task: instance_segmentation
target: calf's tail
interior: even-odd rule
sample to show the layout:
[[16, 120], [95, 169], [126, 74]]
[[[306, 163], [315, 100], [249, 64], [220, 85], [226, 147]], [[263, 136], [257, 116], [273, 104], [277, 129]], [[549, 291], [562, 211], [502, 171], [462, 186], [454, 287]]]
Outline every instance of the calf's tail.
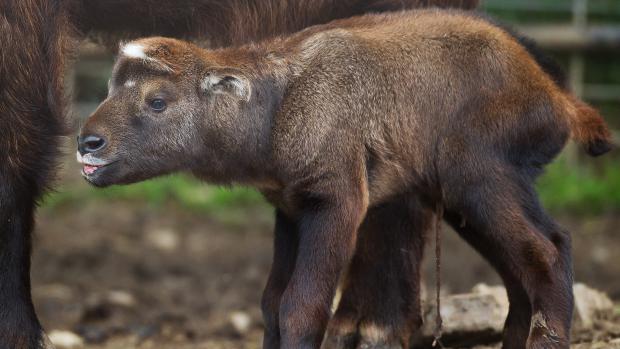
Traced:
[[592, 107], [571, 94], [567, 94], [568, 99], [572, 107], [567, 111], [569, 126], [571, 133], [571, 138], [578, 143], [582, 145], [588, 154], [592, 156], [597, 156], [602, 155], [612, 150], [614, 146], [612, 140], [612, 136], [608, 126], [597, 110]]
[[551, 58], [547, 56], [543, 50], [531, 39], [520, 34], [509, 28], [499, 25], [522, 45], [545, 73], [548, 75], [566, 98], [562, 103], [568, 106], [564, 114], [568, 115], [568, 120], [572, 139], [583, 145], [587, 153], [592, 156], [598, 156], [606, 153], [614, 147], [610, 130], [604, 120], [596, 110], [572, 94], [570, 91], [568, 79], [562, 68]]

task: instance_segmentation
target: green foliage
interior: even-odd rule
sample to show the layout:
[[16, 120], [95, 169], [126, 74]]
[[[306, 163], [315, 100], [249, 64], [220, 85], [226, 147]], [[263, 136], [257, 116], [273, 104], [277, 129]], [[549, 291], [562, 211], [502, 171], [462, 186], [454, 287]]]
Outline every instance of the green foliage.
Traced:
[[[545, 23], [564, 23], [569, 22], [572, 18], [572, 13], [573, 1], [567, 0], [483, 0], [482, 7], [485, 11], [506, 21], [520, 23], [544, 22]], [[616, 0], [590, 0], [588, 3], [588, 21], [591, 23], [599, 23], [620, 22], [620, 3]]]
[[598, 214], [608, 211], [620, 211], [620, 163], [616, 158], [597, 159], [597, 163], [600, 167], [589, 166], [577, 164], [570, 164], [565, 155], [547, 167], [545, 175], [541, 177], [537, 184], [539, 194], [545, 207], [554, 212], [560, 212], [582, 214]]
[[[207, 185], [186, 175], [175, 175], [126, 186], [115, 186], [103, 189], [95, 189], [83, 183], [74, 183], [68, 184], [46, 197], [43, 203], [43, 208], [52, 210], [67, 206], [78, 207], [90, 201], [132, 202], [138, 205], [147, 205], [156, 210], [162, 210], [172, 204], [184, 209], [206, 214], [227, 223], [236, 223], [250, 211], [257, 212], [261, 215], [270, 213], [271, 209], [260, 193], [254, 190], [241, 187], [227, 188]], [[582, 164], [571, 164], [565, 155], [549, 166], [537, 184], [537, 188], [544, 206], [551, 211], [558, 213], [587, 214], [598, 214], [609, 211], [620, 212], [620, 161], [611, 157], [598, 159], [592, 163], [597, 166]]]
[[117, 202], [129, 202], [138, 205], [146, 205], [155, 210], [164, 210], [172, 205], [187, 210], [203, 213], [224, 223], [239, 223], [246, 214], [252, 213], [266, 218], [272, 210], [258, 191], [242, 187], [227, 188], [207, 185], [187, 175], [176, 175], [155, 179], [131, 185], [121, 186], [114, 186], [102, 189], [95, 189], [84, 183], [70, 183], [60, 187], [58, 191], [48, 195], [43, 201], [42, 205], [43, 209], [53, 210], [65, 207], [78, 207], [88, 202], [96, 201]]

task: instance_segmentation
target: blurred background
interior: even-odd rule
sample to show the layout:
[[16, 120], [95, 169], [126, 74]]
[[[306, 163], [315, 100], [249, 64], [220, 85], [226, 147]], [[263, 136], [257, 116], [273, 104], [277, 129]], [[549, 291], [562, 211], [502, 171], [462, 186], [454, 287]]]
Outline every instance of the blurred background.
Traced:
[[[75, 144], [69, 141], [55, 192], [46, 197], [39, 211], [33, 262], [33, 291], [38, 310], [46, 328], [74, 331], [93, 348], [165, 347], [246, 348], [259, 347], [261, 326], [259, 301], [271, 259], [271, 235], [273, 210], [254, 190], [243, 188], [220, 188], [206, 185], [184, 175], [171, 176], [129, 186], [96, 189], [88, 186], [82, 179], [74, 159]], [[484, 0], [482, 9], [534, 39], [566, 69], [576, 94], [599, 108], [616, 133], [620, 128], [620, 0]], [[570, 145], [538, 181], [539, 194], [546, 208], [573, 236], [575, 280], [607, 292], [617, 305], [620, 300], [620, 150], [596, 159], [587, 158], [577, 147]], [[85, 43], [71, 77], [76, 125], [87, 116], [106, 95], [113, 57], [95, 43]], [[442, 281], [445, 293], [468, 292], [476, 283], [501, 284], [491, 268], [449, 229], [444, 228]], [[432, 258], [427, 258], [424, 278], [430, 286], [434, 277]]]

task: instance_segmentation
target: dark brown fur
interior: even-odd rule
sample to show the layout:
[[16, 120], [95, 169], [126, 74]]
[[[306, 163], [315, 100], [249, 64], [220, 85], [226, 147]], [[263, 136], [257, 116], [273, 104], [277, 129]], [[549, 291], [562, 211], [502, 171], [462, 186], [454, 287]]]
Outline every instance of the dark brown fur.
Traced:
[[[126, 44], [114, 70], [110, 94], [83, 128], [80, 147], [88, 181], [99, 186], [133, 182], [176, 171], [189, 171], [210, 182], [256, 185], [278, 209], [274, 263], [263, 302], [266, 324], [265, 348], [318, 348], [323, 338], [337, 281], [351, 260], [350, 272], [344, 279], [345, 294], [325, 344], [329, 348], [406, 346], [412, 330], [419, 326], [418, 279], [423, 234], [408, 239], [408, 229], [424, 232], [432, 215], [427, 207], [444, 206], [447, 220], [498, 269], [508, 288], [511, 306], [503, 345], [512, 348], [563, 348], [567, 348], [572, 310], [570, 239], [541, 209], [532, 186], [536, 175], [560, 152], [570, 135], [579, 142], [610, 144], [607, 128], [598, 113], [565, 91], [514, 36], [484, 20], [457, 12], [424, 11], [398, 14], [365, 16], [314, 27], [290, 36], [238, 48], [209, 51], [172, 39], [150, 38]], [[400, 286], [414, 295], [411, 299], [400, 293], [387, 297], [390, 308], [407, 309], [392, 316], [377, 310], [378, 294], [367, 293], [375, 281], [391, 292]], [[391, 258], [400, 246], [413, 253], [411, 257]], [[376, 235], [380, 225], [386, 226], [385, 236]], [[375, 315], [369, 323], [360, 313]], [[391, 277], [386, 285], [381, 270]], [[374, 269], [377, 258], [381, 259], [381, 268]], [[360, 303], [364, 297], [372, 298], [369, 304]], [[90, 145], [87, 136], [99, 137]]]
[[479, 0], [279, 0], [259, 1], [237, 0], [182, 0], [170, 1], [144, 0], [140, 1], [122, 0], [102, 1], [85, 1], [71, 11], [78, 27], [84, 32], [105, 33], [104, 40], [116, 46], [116, 39], [128, 37], [128, 32], [133, 36], [144, 36], [156, 32], [166, 36], [198, 37], [212, 47], [235, 45], [287, 32], [293, 32], [312, 25], [370, 12], [379, 12], [399, 10], [416, 7], [445, 6], [464, 8], [475, 8]]
[[36, 318], [30, 295], [30, 279], [29, 275], [31, 242], [30, 232], [33, 226], [34, 203], [46, 189], [53, 175], [55, 161], [58, 155], [59, 137], [66, 133], [62, 116], [64, 111], [62, 91], [63, 61], [67, 54], [67, 37], [72, 32], [61, 9], [52, 2], [29, 0], [19, 1], [1, 0], [0, 5], [0, 115], [0, 329], [0, 348], [42, 348], [44, 339], [42, 330]]
[[131, 38], [143, 35], [163, 35], [198, 38], [213, 46], [239, 44], [252, 40], [300, 29], [308, 25], [371, 11], [385, 11], [433, 4], [474, 7], [478, 1], [472, 0], [288, 0], [183, 0], [177, 1], [129, 0], [96, 1], [76, 0], [0, 0], [0, 136], [0, 266], [0, 348], [41, 348], [47, 345], [31, 303], [29, 273], [30, 240], [35, 202], [50, 185], [58, 155], [59, 137], [67, 133], [64, 120], [65, 100], [63, 93], [63, 78], [66, 65], [71, 61], [79, 41], [89, 34], [115, 46], [117, 38]]

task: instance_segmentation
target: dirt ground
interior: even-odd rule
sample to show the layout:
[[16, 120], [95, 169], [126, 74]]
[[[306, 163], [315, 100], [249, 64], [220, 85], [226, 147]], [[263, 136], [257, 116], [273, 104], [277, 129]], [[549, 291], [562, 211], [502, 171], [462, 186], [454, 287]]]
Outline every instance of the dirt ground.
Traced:
[[[248, 212], [247, 222], [231, 227], [202, 214], [187, 212], [173, 205], [156, 210], [140, 204], [124, 202], [94, 201], [39, 210], [32, 269], [33, 277], [33, 294], [39, 315], [46, 330], [70, 330], [82, 336], [87, 343], [86, 348], [126, 349], [137, 348], [259, 348], [262, 334], [259, 299], [269, 268], [271, 256], [271, 222]], [[611, 214], [599, 217], [578, 219], [560, 216], [560, 222], [573, 232], [576, 280], [609, 293], [616, 301], [620, 300], [620, 236], [618, 232], [620, 217]], [[442, 277], [447, 292], [467, 291], [478, 282], [498, 284], [499, 280], [486, 264], [452, 232], [446, 230], [444, 237], [444, 257]], [[75, 166], [70, 166], [63, 171], [66, 180], [79, 180]], [[432, 258], [427, 258], [427, 275], [432, 279]]]

